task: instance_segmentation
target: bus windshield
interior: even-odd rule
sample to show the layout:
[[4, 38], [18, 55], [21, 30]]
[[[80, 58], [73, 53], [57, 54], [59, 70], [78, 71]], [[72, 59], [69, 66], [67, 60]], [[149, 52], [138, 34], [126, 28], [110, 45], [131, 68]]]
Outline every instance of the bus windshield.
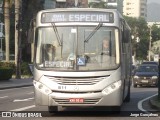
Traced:
[[[69, 71], [79, 71], [98, 70], [115, 69], [119, 64], [119, 51], [118, 42], [119, 37], [118, 36], [118, 29], [114, 27], [101, 26], [97, 29], [95, 31], [95, 26], [75, 26], [71, 25], [73, 26], [53, 26], [57, 28], [56, 29], [51, 26], [52, 27], [45, 27], [37, 28], [37, 33], [38, 33], [36, 37], [37, 39], [36, 62], [36, 66], [40, 69], [48, 70]], [[58, 35], [59, 37], [56, 36]]]

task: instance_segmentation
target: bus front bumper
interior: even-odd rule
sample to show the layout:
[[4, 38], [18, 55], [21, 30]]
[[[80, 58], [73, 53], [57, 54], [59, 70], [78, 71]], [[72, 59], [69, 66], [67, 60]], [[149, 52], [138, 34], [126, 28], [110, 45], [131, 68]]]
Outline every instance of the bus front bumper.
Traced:
[[76, 94], [62, 93], [54, 93], [49, 96], [49, 106], [120, 106], [122, 101], [121, 98], [120, 92], [118, 90], [113, 93], [108, 95], [106, 95], [102, 94], [102, 92], [96, 93], [88, 93], [80, 94], [78, 93], [79, 94], [74, 93]]
[[[119, 106], [122, 104], [123, 98], [123, 91], [121, 85], [119, 87], [116, 83], [115, 86], [107, 87], [103, 90], [98, 92], [76, 92], [72, 93], [66, 92], [55, 92], [55, 91], [48, 94], [45, 93], [46, 90], [44, 91], [39, 90], [39, 88], [35, 87], [35, 101], [36, 105], [56, 106], [91, 106]], [[113, 87], [113, 90], [110, 88]]]

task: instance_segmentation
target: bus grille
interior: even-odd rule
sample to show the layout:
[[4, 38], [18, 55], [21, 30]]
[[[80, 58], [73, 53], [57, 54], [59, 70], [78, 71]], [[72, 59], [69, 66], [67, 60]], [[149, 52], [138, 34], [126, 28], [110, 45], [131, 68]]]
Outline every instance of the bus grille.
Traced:
[[97, 99], [84, 99], [84, 102], [82, 103], [73, 103], [69, 102], [69, 99], [54, 99], [56, 103], [57, 102], [59, 104], [97, 104], [95, 103], [99, 102], [100, 98], [95, 98]]
[[63, 85], [93, 85], [103, 80], [104, 79], [106, 79], [106, 77], [102, 77], [92, 78], [69, 78], [57, 77], [47, 76], [48, 78], [57, 83]]

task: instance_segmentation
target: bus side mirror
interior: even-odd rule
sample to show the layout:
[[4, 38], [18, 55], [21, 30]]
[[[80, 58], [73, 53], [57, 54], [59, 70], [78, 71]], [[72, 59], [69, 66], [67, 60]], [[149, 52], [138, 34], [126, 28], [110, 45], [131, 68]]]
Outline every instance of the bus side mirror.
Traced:
[[30, 70], [33, 76], [34, 69], [34, 65], [32, 64], [28, 64]]

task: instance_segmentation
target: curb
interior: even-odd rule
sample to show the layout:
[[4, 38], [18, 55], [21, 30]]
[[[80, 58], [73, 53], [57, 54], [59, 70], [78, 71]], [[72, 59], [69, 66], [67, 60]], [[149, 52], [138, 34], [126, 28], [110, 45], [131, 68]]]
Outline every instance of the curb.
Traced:
[[29, 84], [27, 85], [22, 85], [12, 86], [8, 86], [0, 88], [0, 90], [9, 89], [15, 88], [26, 87], [33, 86], [33, 84]]
[[149, 99], [149, 103], [151, 106], [153, 108], [157, 110], [160, 110], [160, 101], [158, 101], [157, 97], [158, 95], [155, 96]]

